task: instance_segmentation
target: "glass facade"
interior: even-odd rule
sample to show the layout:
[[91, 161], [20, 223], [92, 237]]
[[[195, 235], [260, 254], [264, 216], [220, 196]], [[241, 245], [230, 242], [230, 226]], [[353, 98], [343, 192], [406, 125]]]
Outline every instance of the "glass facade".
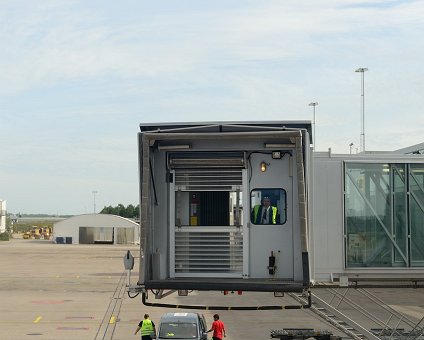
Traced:
[[346, 268], [362, 267], [403, 267], [424, 266], [424, 213], [424, 164], [355, 163], [346, 162], [344, 179], [345, 231]]

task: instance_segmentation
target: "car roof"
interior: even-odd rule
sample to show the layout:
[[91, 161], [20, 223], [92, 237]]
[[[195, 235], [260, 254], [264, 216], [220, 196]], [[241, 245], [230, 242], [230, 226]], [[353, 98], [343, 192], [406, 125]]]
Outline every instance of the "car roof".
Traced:
[[177, 312], [175, 313], [166, 313], [162, 315], [160, 322], [196, 322], [200, 316], [196, 313]]

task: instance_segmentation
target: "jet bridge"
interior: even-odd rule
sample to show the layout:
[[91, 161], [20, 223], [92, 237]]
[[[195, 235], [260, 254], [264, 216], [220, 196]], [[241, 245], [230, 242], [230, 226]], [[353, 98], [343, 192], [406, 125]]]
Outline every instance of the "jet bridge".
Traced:
[[310, 276], [308, 242], [308, 215], [310, 159], [310, 136], [311, 124], [307, 122], [282, 122], [240, 122], [141, 124], [138, 136], [139, 151], [141, 255], [138, 284], [133, 290], [143, 292], [147, 290], [188, 290], [302, 292], [310, 286]]

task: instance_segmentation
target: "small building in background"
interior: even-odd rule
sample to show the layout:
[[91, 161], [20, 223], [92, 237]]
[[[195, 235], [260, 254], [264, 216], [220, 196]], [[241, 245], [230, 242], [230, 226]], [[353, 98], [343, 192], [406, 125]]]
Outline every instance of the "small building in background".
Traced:
[[128, 219], [116, 215], [104, 214], [82, 214], [55, 223], [53, 230], [53, 242], [65, 244], [135, 244], [139, 242], [139, 224]]

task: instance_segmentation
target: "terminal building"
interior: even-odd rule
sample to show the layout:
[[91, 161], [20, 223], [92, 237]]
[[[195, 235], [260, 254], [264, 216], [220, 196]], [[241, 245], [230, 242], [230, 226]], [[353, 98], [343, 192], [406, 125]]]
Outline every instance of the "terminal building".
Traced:
[[313, 191], [310, 241], [313, 248], [312, 265], [313, 278], [317, 281], [330, 281], [345, 275], [349, 280], [364, 279], [404, 279], [409, 280], [424, 279], [424, 194], [424, 156], [421, 152], [424, 144], [392, 152], [377, 153], [368, 152], [351, 155], [334, 155], [330, 152], [315, 152], [313, 156], [313, 169], [312, 173]]

